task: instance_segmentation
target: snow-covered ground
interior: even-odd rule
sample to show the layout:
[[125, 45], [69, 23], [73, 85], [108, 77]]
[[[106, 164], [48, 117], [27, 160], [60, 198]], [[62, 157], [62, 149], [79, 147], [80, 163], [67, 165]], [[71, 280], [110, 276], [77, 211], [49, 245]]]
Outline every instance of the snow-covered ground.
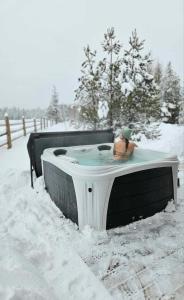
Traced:
[[[81, 233], [75, 224], [65, 218], [50, 199], [49, 195], [45, 191], [42, 177], [36, 180], [34, 190], [30, 188], [29, 161], [26, 148], [27, 138], [15, 141], [12, 149], [0, 148], [0, 295], [0, 299], [8, 300], [82, 299], [184, 299], [184, 165], [184, 126], [161, 124], [161, 140], [151, 141], [144, 140], [139, 146], [175, 153], [179, 156], [181, 162], [179, 174], [181, 185], [178, 189], [178, 207], [176, 211], [172, 203], [169, 204], [165, 211], [157, 214], [152, 217], [133, 223], [129, 225], [104, 232], [96, 232], [87, 226]], [[66, 123], [53, 126], [50, 131], [73, 129]]]

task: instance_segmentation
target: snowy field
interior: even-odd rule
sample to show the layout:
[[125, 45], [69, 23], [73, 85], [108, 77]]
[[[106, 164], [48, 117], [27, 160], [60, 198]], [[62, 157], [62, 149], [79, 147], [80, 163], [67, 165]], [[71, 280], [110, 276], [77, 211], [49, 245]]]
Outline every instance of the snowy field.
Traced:
[[[29, 161], [26, 146], [27, 138], [22, 138], [14, 142], [13, 148], [8, 150], [4, 147], [0, 149], [0, 296], [1, 300], [48, 300], [62, 299], [66, 300], [75, 299], [108, 299], [184, 299], [184, 165], [184, 126], [161, 124], [161, 136], [159, 140], [151, 141], [143, 140], [138, 146], [177, 154], [180, 160], [180, 167], [179, 176], [181, 185], [178, 189], [178, 206], [176, 211], [172, 202], [167, 206], [166, 210], [151, 217], [107, 232], [96, 232], [87, 226], [81, 233], [75, 224], [65, 218], [50, 199], [44, 188], [43, 177], [36, 179], [34, 191], [30, 186]], [[73, 129], [66, 123], [53, 126], [50, 131]]]

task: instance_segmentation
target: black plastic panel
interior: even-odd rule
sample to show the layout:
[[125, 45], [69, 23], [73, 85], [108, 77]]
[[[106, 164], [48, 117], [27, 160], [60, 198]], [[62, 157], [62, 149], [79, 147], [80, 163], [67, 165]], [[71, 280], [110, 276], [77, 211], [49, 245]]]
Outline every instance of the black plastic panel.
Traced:
[[173, 199], [173, 189], [172, 168], [170, 167], [151, 169], [133, 173], [126, 175], [118, 177], [115, 179], [110, 196], [108, 208], [107, 219], [107, 229], [127, 224], [133, 221], [138, 219], [147, 217], [152, 215], [159, 211], [163, 210], [166, 206], [169, 200]]
[[43, 163], [44, 173], [44, 177], [46, 189], [48, 192], [51, 198], [66, 217], [71, 219], [74, 223], [78, 224], [78, 215], [77, 204], [74, 186], [73, 182], [72, 177], [50, 163], [45, 161]]

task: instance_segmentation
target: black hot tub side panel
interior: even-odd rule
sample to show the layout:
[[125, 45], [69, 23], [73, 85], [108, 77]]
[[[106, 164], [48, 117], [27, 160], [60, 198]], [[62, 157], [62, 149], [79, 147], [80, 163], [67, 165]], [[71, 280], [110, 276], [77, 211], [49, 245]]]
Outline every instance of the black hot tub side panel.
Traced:
[[73, 182], [72, 177], [61, 170], [49, 162], [43, 161], [44, 174], [45, 186], [51, 198], [58, 207], [62, 212], [64, 216], [70, 219], [75, 223], [78, 224], [78, 214], [76, 196]]
[[128, 224], [141, 218], [145, 218], [151, 216], [165, 208], [169, 200], [173, 199], [173, 190], [172, 167], [160, 167], [162, 168], [150, 169], [141, 171], [129, 174], [115, 178], [111, 192], [109, 202], [107, 214], [107, 220], [106, 225], [107, 229], [113, 228], [119, 226]]

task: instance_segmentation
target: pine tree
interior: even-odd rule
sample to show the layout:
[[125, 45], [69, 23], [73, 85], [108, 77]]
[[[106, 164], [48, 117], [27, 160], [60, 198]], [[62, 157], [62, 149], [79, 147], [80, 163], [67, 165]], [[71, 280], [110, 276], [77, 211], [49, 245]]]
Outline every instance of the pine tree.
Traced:
[[59, 103], [58, 94], [55, 86], [53, 86], [52, 93], [51, 101], [49, 106], [47, 110], [47, 115], [48, 119], [53, 120], [54, 120], [56, 124], [60, 121], [61, 117], [61, 111], [59, 105]]
[[160, 106], [160, 118], [159, 118], [161, 121], [161, 108], [163, 100], [162, 99], [162, 93], [163, 95], [162, 91], [163, 77], [163, 70], [162, 66], [158, 60], [156, 64], [157, 65], [155, 65], [153, 74], [154, 76], [155, 83], [157, 84], [158, 90], [158, 94]]
[[78, 88], [75, 92], [76, 93], [75, 98], [76, 104], [80, 106], [80, 114], [83, 120], [92, 125], [94, 129], [96, 129], [99, 121], [98, 114], [98, 105], [100, 97], [101, 86], [100, 75], [100, 71], [98, 66], [95, 61], [96, 57], [96, 51], [91, 51], [89, 46], [88, 45], [85, 49], [84, 47], [85, 60], [82, 64], [82, 69], [81, 71], [82, 75], [78, 80], [80, 84]]
[[154, 77], [148, 71], [150, 68], [152, 61], [149, 53], [145, 55], [141, 53], [144, 49], [144, 40], [140, 41], [137, 34], [136, 30], [134, 30], [129, 40], [129, 49], [125, 50], [123, 62], [122, 81], [122, 91], [124, 95], [124, 100], [122, 103], [122, 109], [123, 121], [127, 123], [132, 122], [144, 121], [148, 122], [152, 119], [158, 119], [160, 110], [159, 99], [159, 89], [154, 80]]
[[162, 106], [161, 111], [162, 120], [166, 123], [168, 123], [175, 124], [179, 122], [179, 114], [181, 99], [181, 92], [180, 81], [178, 77], [175, 73], [172, 68], [171, 62], [169, 62], [166, 68], [165, 74], [163, 78], [162, 89]]
[[122, 61], [119, 57], [121, 48], [122, 47], [120, 43], [116, 38], [113, 26], [112, 28], [107, 28], [107, 32], [104, 35], [104, 40], [102, 44], [103, 49], [106, 56], [100, 61], [99, 65], [101, 69], [102, 73], [102, 101], [105, 101], [104, 106], [108, 107], [107, 122], [110, 127], [112, 127], [113, 123], [117, 122], [120, 118], [120, 105], [122, 93], [121, 92], [121, 86], [120, 77]]
[[179, 118], [179, 122], [180, 124], [184, 124], [184, 83], [183, 81], [183, 85], [181, 89], [181, 96], [180, 107]]
[[159, 87], [161, 86], [163, 73], [162, 68], [162, 64], [161, 66], [160, 62], [157, 62], [154, 68], [154, 79], [156, 83]]

